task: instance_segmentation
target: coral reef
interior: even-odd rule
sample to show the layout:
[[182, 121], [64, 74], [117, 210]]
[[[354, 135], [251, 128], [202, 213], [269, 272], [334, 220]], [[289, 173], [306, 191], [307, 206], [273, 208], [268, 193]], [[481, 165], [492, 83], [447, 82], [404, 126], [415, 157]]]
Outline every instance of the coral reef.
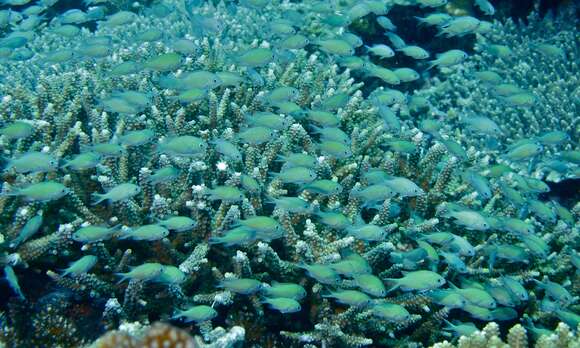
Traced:
[[[501, 133], [493, 135], [499, 140], [484, 142], [477, 141], [477, 137], [465, 137], [466, 143], [477, 147], [486, 146], [490, 152], [496, 150], [499, 144], [514, 144], [523, 138], [539, 137], [551, 131], [565, 131], [570, 141], [547, 143], [536, 160], [541, 163], [532, 167], [537, 170], [529, 174], [542, 178], [547, 177], [549, 181], [558, 181], [564, 178], [578, 178], [578, 165], [560, 159], [560, 152], [578, 149], [580, 134], [578, 126], [578, 101], [580, 96], [578, 86], [580, 46], [576, 37], [577, 25], [575, 21], [559, 20], [551, 17], [541, 18], [533, 12], [525, 25], [509, 19], [502, 23], [496, 21], [489, 33], [477, 36], [476, 54], [467, 62], [430, 81], [431, 86], [417, 92], [419, 96], [437, 100], [431, 111], [435, 117], [443, 117], [451, 123], [455, 120], [460, 124], [463, 118], [477, 115], [491, 118], [499, 127]], [[523, 103], [509, 96], [529, 94], [530, 100]], [[575, 17], [571, 9], [558, 18]]]
[[[528, 347], [528, 333], [525, 328], [520, 325], [516, 325], [510, 329], [505, 342], [500, 338], [499, 327], [497, 323], [489, 323], [483, 329], [468, 336], [463, 336], [458, 339], [457, 345], [452, 344], [447, 341], [433, 345], [432, 348], [471, 347], [508, 347], [512, 348], [519, 347]], [[580, 344], [575, 332], [571, 331], [567, 325], [561, 323], [556, 329], [554, 333], [550, 335], [542, 335], [533, 346], [537, 348], [560, 347], [565, 347], [569, 348], [578, 347]]]
[[[216, 338], [214, 343], [209, 345], [205, 344], [200, 340], [193, 337], [185, 331], [167, 324], [161, 323], [154, 323], [149, 327], [136, 329], [141, 333], [132, 334], [125, 331], [112, 331], [107, 333], [92, 344], [88, 348], [152, 348], [156, 347], [177, 348], [211, 348], [215, 347], [226, 348], [234, 347], [236, 343], [242, 342], [245, 334], [243, 328], [238, 327], [234, 327], [227, 333], [213, 334]], [[132, 326], [131, 331], [137, 330]]]
[[[31, 14], [1, 27], [0, 104], [1, 191], [0, 200], [1, 261], [7, 281], [0, 325], [0, 341], [9, 347], [232, 347], [238, 345], [273, 347], [454, 346], [440, 341], [456, 336], [458, 346], [575, 346], [580, 281], [578, 201], [551, 196], [546, 182], [578, 177], [578, 61], [577, 21], [531, 16], [528, 26], [473, 18], [480, 13], [454, 11], [423, 1], [345, 1], [166, 1], [87, 1], [86, 12], [56, 12], [26, 31]], [[430, 25], [447, 47], [429, 47], [427, 61], [419, 47], [405, 41], [405, 29], [394, 30], [388, 17], [390, 9], [424, 16], [404, 19], [418, 28]], [[380, 42], [365, 42], [353, 32], [370, 31], [381, 34]], [[503, 343], [498, 325], [509, 327], [524, 321], [510, 330]], [[465, 45], [477, 42], [472, 53], [458, 50]], [[547, 334], [527, 338], [525, 330]]]

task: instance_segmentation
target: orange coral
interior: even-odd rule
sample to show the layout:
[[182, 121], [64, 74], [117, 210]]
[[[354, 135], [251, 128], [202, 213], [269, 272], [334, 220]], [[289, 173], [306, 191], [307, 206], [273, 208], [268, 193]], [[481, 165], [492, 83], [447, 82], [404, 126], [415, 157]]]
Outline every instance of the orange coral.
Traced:
[[167, 324], [161, 323], [155, 323], [146, 331], [142, 337], [138, 338], [133, 337], [126, 333], [118, 331], [112, 331], [106, 334], [96, 341], [94, 345], [95, 348], [151, 348], [155, 347], [174, 348], [197, 348], [194, 338], [185, 331]]
[[125, 333], [118, 331], [111, 331], [106, 334], [100, 338], [96, 341], [94, 346], [97, 348], [136, 348], [137, 346], [135, 341], [132, 337]]

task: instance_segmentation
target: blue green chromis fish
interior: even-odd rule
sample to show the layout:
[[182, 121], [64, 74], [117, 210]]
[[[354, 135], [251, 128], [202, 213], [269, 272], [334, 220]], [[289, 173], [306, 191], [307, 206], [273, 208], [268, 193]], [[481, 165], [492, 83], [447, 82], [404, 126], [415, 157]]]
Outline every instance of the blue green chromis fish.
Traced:
[[42, 225], [43, 221], [43, 211], [39, 211], [37, 214], [27, 221], [20, 231], [17, 237], [10, 242], [10, 247], [15, 247], [27, 240], [39, 231]]
[[295, 313], [301, 311], [301, 306], [299, 302], [291, 298], [286, 298], [283, 297], [279, 298], [263, 298], [262, 303], [269, 305], [270, 308], [278, 311], [284, 314], [291, 313]]
[[132, 266], [130, 271], [125, 273], [117, 273], [121, 278], [118, 283], [128, 280], [148, 281], [152, 280], [158, 276], [163, 272], [163, 265], [156, 263], [146, 263], [133, 267]]
[[290, 298], [298, 301], [304, 298], [307, 294], [305, 289], [301, 285], [293, 283], [279, 283], [273, 280], [271, 286], [264, 286], [261, 290], [264, 295], [271, 298]]
[[222, 244], [226, 246], [241, 245], [249, 244], [255, 240], [257, 232], [249, 228], [242, 226], [238, 226], [225, 232], [225, 234], [221, 236], [215, 236], [210, 238], [209, 241], [210, 244]]
[[366, 306], [371, 303], [371, 298], [367, 295], [365, 293], [354, 290], [340, 290], [336, 291], [332, 291], [328, 294], [322, 296], [336, 299], [340, 303], [351, 306], [358, 307], [362, 307]]
[[203, 305], [196, 305], [198, 306], [193, 306], [185, 310], [181, 310], [177, 312], [177, 314], [172, 318], [176, 319], [179, 318], [183, 318], [185, 322], [194, 322], [199, 323], [211, 320], [215, 318], [218, 314], [216, 310], [209, 306]]
[[8, 283], [10, 287], [16, 294], [19, 298], [24, 300], [25, 298], [24, 293], [23, 293], [19, 284], [18, 279], [14, 270], [11, 266], [5, 266], [4, 269], [5, 278]]
[[47, 202], [57, 200], [67, 195], [71, 190], [59, 183], [50, 181], [46, 181], [29, 185], [23, 188], [15, 190], [11, 192], [5, 193], [2, 195], [9, 196], [22, 196], [26, 201]]
[[124, 183], [116, 186], [112, 188], [107, 192], [103, 194], [95, 193], [92, 194], [93, 201], [93, 205], [96, 205], [102, 202], [107, 201], [111, 203], [127, 200], [141, 192], [141, 188], [134, 184], [128, 183]]
[[436, 273], [431, 271], [423, 270], [406, 273], [403, 278], [389, 278], [386, 280], [395, 284], [387, 291], [390, 292], [399, 289], [406, 291], [419, 291], [435, 289], [440, 287], [444, 285], [446, 281], [443, 277]]
[[231, 278], [233, 279], [225, 279], [219, 283], [219, 287], [225, 288], [225, 289], [236, 293], [241, 294], [249, 295], [259, 291], [263, 285], [257, 280], [249, 278], [241, 278], [237, 279]]
[[71, 263], [68, 268], [64, 269], [60, 277], [64, 277], [68, 275], [77, 276], [81, 274], [87, 273], [89, 270], [95, 266], [98, 260], [97, 256], [91, 255], [86, 255], [77, 260]]
[[410, 313], [402, 306], [398, 304], [390, 303], [380, 303], [372, 306], [371, 310], [373, 315], [374, 316], [386, 321], [396, 323], [404, 322], [410, 318]]
[[92, 243], [110, 239], [119, 229], [122, 225], [118, 225], [110, 228], [103, 226], [93, 226], [89, 225], [80, 228], [73, 233], [72, 238], [75, 241], [82, 243]]

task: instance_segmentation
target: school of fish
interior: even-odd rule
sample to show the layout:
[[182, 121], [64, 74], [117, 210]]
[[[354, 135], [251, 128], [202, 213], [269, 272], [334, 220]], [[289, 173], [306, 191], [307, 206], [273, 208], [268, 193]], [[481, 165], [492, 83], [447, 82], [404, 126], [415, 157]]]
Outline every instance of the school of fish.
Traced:
[[[271, 0], [208, 1], [194, 0], [86, 0], [71, 5], [59, 0], [0, 0], [0, 260], [4, 272], [6, 297], [0, 308], [0, 342], [7, 347], [85, 347], [108, 330], [163, 321], [182, 327], [208, 344], [289, 347], [427, 346], [476, 333], [491, 321], [506, 329], [521, 322], [530, 334], [530, 343], [552, 335], [559, 322], [576, 331], [580, 326], [579, 137], [578, 118], [580, 95], [578, 67], [578, 18], [563, 8], [561, 16], [534, 20], [549, 28], [526, 37], [515, 36], [518, 26], [499, 17], [494, 1], [402, 0], [283, 1]], [[551, 72], [534, 80], [534, 63]]]

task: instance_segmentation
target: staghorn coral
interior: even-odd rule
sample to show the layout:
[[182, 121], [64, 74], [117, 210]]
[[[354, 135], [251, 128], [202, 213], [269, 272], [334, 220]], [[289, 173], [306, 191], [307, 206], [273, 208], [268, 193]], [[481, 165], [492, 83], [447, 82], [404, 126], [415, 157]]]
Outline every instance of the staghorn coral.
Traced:
[[[447, 77], [447, 81], [406, 97], [397, 89], [381, 87], [369, 94], [370, 82], [351, 69], [342, 67], [337, 58], [316, 44], [293, 50], [280, 49], [278, 38], [267, 30], [273, 22], [291, 16], [298, 17], [294, 30], [311, 35], [343, 35], [347, 27], [333, 28], [324, 23], [327, 15], [317, 2], [275, 2], [261, 10], [224, 3], [195, 5], [177, 0], [166, 15], [151, 15], [139, 2], [133, 10], [140, 14], [120, 28], [101, 24], [93, 31], [84, 26], [76, 40], [68, 40], [50, 30], [40, 32], [26, 44], [37, 53], [26, 64], [9, 60], [0, 67], [1, 125], [24, 119], [33, 129], [32, 136], [14, 141], [3, 135], [0, 140], [4, 155], [12, 159], [31, 151], [41, 151], [67, 163], [79, 153], [90, 153], [103, 143], [120, 151], [104, 154], [94, 166], [80, 171], [61, 166], [45, 173], [2, 172], [0, 224], [10, 242], [38, 212], [49, 218], [37, 233], [19, 246], [2, 245], [3, 263], [13, 266], [22, 284], [37, 278], [32, 273], [47, 275], [46, 282], [22, 288], [33, 307], [41, 295], [54, 289], [79, 296], [74, 310], [50, 312], [34, 318], [35, 336], [18, 330], [30, 307], [8, 310], [1, 326], [2, 340], [13, 346], [49, 346], [52, 341], [71, 346], [86, 343], [103, 330], [121, 328], [94, 344], [131, 346], [165, 342], [168, 335], [194, 346], [224, 347], [243, 341], [255, 346], [314, 346], [425, 345], [443, 338], [443, 319], [466, 318], [468, 313], [436, 304], [430, 292], [409, 292], [394, 285], [408, 272], [431, 269], [451, 283], [501, 284], [501, 276], [510, 275], [531, 292], [529, 301], [518, 302], [516, 309], [544, 327], [553, 327], [559, 319], [556, 312], [541, 308], [540, 301], [551, 299], [534, 281], [547, 276], [578, 297], [578, 278], [571, 260], [578, 245], [578, 207], [570, 216], [548, 221], [505, 199], [501, 184], [517, 185], [519, 177], [489, 178], [493, 197], [485, 198], [461, 176], [466, 169], [484, 170], [500, 156], [495, 149], [488, 149], [452, 118], [458, 113], [469, 113], [468, 107], [485, 107], [490, 96], [474, 87], [482, 101], [458, 110], [447, 89], [468, 93], [475, 82], [457, 75], [477, 64], [492, 64], [486, 53], [478, 54]], [[315, 280], [302, 269], [306, 263], [333, 267], [349, 261], [354, 252], [369, 265], [370, 270], [387, 288], [387, 297], [375, 296], [364, 306], [347, 306], [326, 298], [336, 288], [354, 290], [362, 287], [347, 273], [330, 285]], [[521, 246], [523, 236], [503, 230], [501, 225], [481, 231], [462, 226], [447, 214], [458, 204], [485, 217], [489, 223], [507, 217], [524, 219], [535, 228], [532, 234], [548, 244], [549, 255], [527, 254], [523, 261], [492, 263], [495, 245]], [[259, 294], [227, 287], [225, 283], [249, 279], [259, 283], [289, 282], [306, 288], [298, 313], [281, 313], [265, 306]], [[283, 158], [293, 154], [311, 155], [315, 177], [339, 184], [342, 190], [327, 195], [304, 189], [302, 183], [279, 175], [290, 166]], [[417, 184], [421, 195], [392, 194], [388, 198], [369, 202], [359, 193], [373, 185], [368, 175], [377, 169]], [[467, 265], [464, 273], [436, 253], [456, 251], [448, 240], [431, 247], [436, 255], [428, 255], [419, 242], [436, 231], [448, 231], [476, 248], [458, 256]], [[252, 235], [231, 245], [217, 244], [243, 221], [258, 216], [272, 217], [279, 226], [276, 237]], [[166, 86], [193, 71], [207, 73], [211, 79], [224, 75], [222, 82], [204, 90], [202, 99], [182, 103], [179, 89]], [[26, 185], [51, 180], [65, 185], [69, 192], [59, 200], [28, 203], [13, 194]], [[195, 220], [193, 227], [150, 240], [131, 239], [131, 232], [144, 225], [156, 225], [175, 215]], [[336, 127], [347, 136], [346, 151], [334, 153], [323, 146], [326, 139], [317, 131], [322, 125], [308, 112], [323, 110], [336, 117]], [[80, 50], [84, 43], [107, 39], [110, 54], [96, 59], [86, 57], [59, 63], [47, 63], [45, 55], [56, 50]], [[252, 126], [250, 120], [256, 112], [273, 112], [281, 124], [264, 142], [240, 135]], [[132, 266], [148, 265], [178, 268], [184, 277], [167, 281], [146, 277], [124, 281]], [[118, 112], [106, 105], [117, 90], [139, 92], [147, 104], [136, 112]], [[538, 113], [548, 110], [539, 108], [523, 114], [534, 114], [530, 133], [523, 134], [514, 128], [508, 138], [536, 135], [542, 127], [555, 127], [553, 120], [563, 112], [562, 123], [570, 133], [567, 110], [556, 109], [545, 125]], [[177, 38], [189, 38], [195, 49], [180, 57], [178, 66], [168, 73], [155, 68], [156, 58], [173, 56]], [[218, 312], [216, 319], [189, 325], [178, 320], [180, 311], [199, 303], [209, 305]], [[91, 194], [109, 192], [121, 184], [138, 185], [140, 192], [115, 202], [94, 204]], [[199, 153], [172, 153], [163, 149], [176, 136], [196, 136], [204, 145]], [[87, 254], [97, 256], [97, 265], [79, 274], [59, 275], [55, 271]], [[410, 314], [402, 320], [389, 320], [373, 315], [372, 306], [383, 303], [398, 304]], [[73, 234], [86, 226], [111, 227], [111, 236], [85, 244]], [[156, 320], [168, 321], [202, 337], [194, 340], [186, 332], [157, 323], [142, 338], [122, 331], [123, 327], [141, 328]], [[252, 49], [271, 50], [276, 57], [259, 66], [243, 63], [242, 53]], [[337, 228], [321, 222], [320, 212], [344, 213], [348, 226]], [[368, 224], [380, 227], [380, 238], [361, 238], [351, 227]], [[498, 31], [514, 30], [512, 41], [529, 35], [512, 25], [498, 23], [487, 40], [497, 40]], [[125, 135], [144, 130], [153, 132], [153, 137], [140, 145], [127, 145]], [[308, 207], [295, 210], [271, 202], [284, 197], [300, 198]], [[121, 62], [149, 66], [118, 77], [113, 72]], [[166, 37], [162, 40], [140, 40], [142, 32], [158, 27]], [[498, 342], [497, 327], [491, 327], [472, 340]], [[226, 186], [242, 193], [241, 198], [216, 198], [218, 188]], [[296, 96], [278, 104], [271, 95], [280, 88]], [[357, 2], [339, 4], [339, 13], [355, 16]], [[384, 106], [400, 119], [400, 130], [384, 119]], [[231, 141], [241, 158], [217, 147], [220, 140]], [[466, 156], [459, 155], [442, 140], [453, 140], [467, 149]], [[510, 333], [509, 344], [523, 344], [522, 327]], [[78, 323], [89, 313], [98, 314], [89, 331]], [[158, 182], [151, 179], [162, 170], [170, 167], [176, 170]], [[441, 123], [440, 135], [423, 122], [433, 118]], [[558, 91], [541, 102], [542, 108], [564, 92]], [[573, 312], [578, 306], [562, 300], [562, 309]], [[126, 6], [120, 3], [109, 5], [109, 13]], [[575, 56], [575, 47], [567, 42], [566, 53]], [[498, 68], [509, 69], [511, 62], [498, 62]], [[524, 178], [535, 176], [535, 172], [518, 172]], [[537, 192], [527, 193], [526, 199], [537, 199]], [[513, 77], [522, 84], [526, 74]], [[568, 89], [575, 79], [562, 82]], [[557, 150], [573, 148], [568, 143]], [[473, 319], [481, 327], [485, 320]], [[226, 75], [240, 80], [226, 81]]]
[[524, 327], [518, 324], [512, 327], [507, 334], [506, 341], [503, 341], [499, 336], [499, 329], [498, 324], [493, 322], [486, 325], [482, 330], [474, 333], [469, 336], [463, 336], [459, 338], [456, 345], [446, 341], [434, 344], [431, 348], [472, 347], [498, 347], [513, 348], [532, 347], [539, 348], [560, 347], [571, 348], [578, 347], [580, 342], [577, 338], [575, 333], [570, 331], [570, 329], [565, 323], [560, 323], [553, 334], [541, 336], [534, 345], [528, 345], [528, 333]]
[[[487, 146], [490, 152], [501, 150], [501, 143], [512, 144], [523, 138], [530, 139], [554, 130], [565, 131], [571, 138], [561, 144], [545, 146], [537, 161], [541, 162], [531, 174], [537, 177], [546, 177], [551, 181], [558, 181], [568, 177], [577, 177], [577, 165], [558, 161], [560, 152], [566, 150], [577, 150], [580, 137], [577, 114], [579, 93], [578, 84], [578, 59], [580, 47], [576, 38], [577, 23], [564, 19], [573, 16], [574, 7], [568, 7], [558, 16], [540, 17], [537, 12], [531, 13], [526, 24], [509, 19], [502, 23], [495, 22], [490, 32], [477, 36], [476, 53], [467, 63], [447, 71], [443, 76], [434, 77], [425, 88], [416, 95], [437, 100], [430, 111], [434, 116], [448, 119], [450, 124], [463, 122], [473, 116], [483, 116], [494, 120], [500, 127], [502, 133], [493, 135], [502, 141], [482, 143], [475, 140], [473, 136], [463, 136], [468, 146]], [[533, 97], [532, 105], [520, 106], [505, 101], [499, 88], [506, 85], [513, 86], [521, 92], [530, 93]], [[489, 71], [499, 74], [501, 81], [483, 84], [476, 74]], [[554, 52], [543, 51], [541, 45], [552, 45], [557, 48]], [[526, 170], [523, 166], [513, 162], [508, 164]], [[499, 51], [495, 45], [505, 47], [505, 51]]]

